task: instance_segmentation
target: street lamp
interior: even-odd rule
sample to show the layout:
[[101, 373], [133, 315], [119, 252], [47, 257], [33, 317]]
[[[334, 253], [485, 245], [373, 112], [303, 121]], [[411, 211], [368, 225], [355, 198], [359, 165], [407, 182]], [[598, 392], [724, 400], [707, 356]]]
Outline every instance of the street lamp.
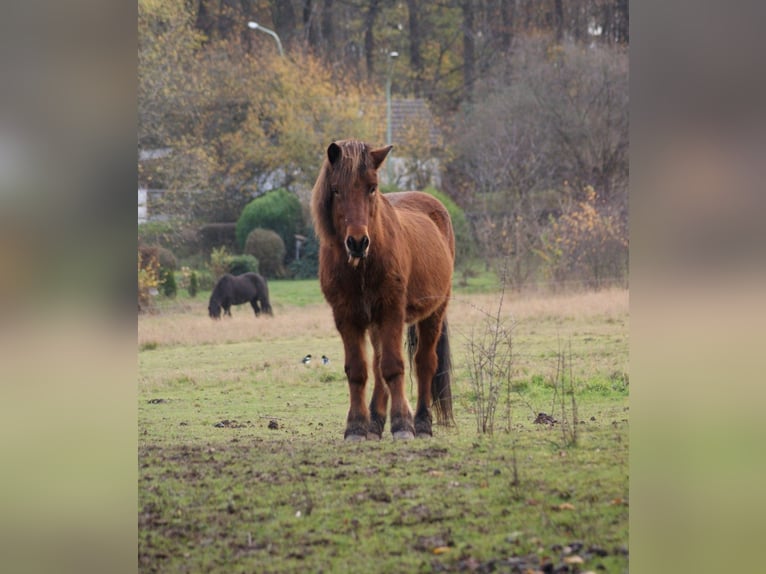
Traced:
[[[394, 59], [399, 56], [398, 51], [392, 51], [388, 53], [389, 64], [386, 85], [386, 95], [387, 117], [387, 139], [386, 143], [389, 145], [392, 144], [392, 140], [391, 97], [391, 88], [392, 74]], [[387, 162], [387, 183], [391, 184], [393, 180], [392, 165], [392, 158], [389, 158]]]
[[248, 26], [250, 29], [262, 31], [272, 36], [276, 40], [280, 56], [283, 57], [284, 55], [282, 45], [279, 37], [276, 32], [272, 30], [261, 25], [254, 21], [249, 21]]

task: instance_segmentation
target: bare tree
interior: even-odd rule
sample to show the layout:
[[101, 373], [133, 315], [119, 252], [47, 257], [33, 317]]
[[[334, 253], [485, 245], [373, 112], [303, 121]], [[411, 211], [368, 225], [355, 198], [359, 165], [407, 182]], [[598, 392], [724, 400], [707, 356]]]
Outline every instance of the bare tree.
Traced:
[[519, 288], [531, 277], [540, 264], [542, 230], [560, 215], [560, 198], [565, 188], [584, 193], [589, 186], [597, 190], [603, 209], [610, 209], [625, 219], [627, 215], [628, 147], [628, 125], [627, 56], [619, 50], [601, 46], [584, 49], [570, 44], [562, 46], [534, 39], [515, 43], [510, 75], [494, 74], [477, 88], [477, 98], [483, 104], [469, 107], [457, 123], [453, 138], [451, 170], [461, 182], [457, 187], [465, 193], [458, 198], [466, 209], [487, 262], [507, 270], [507, 277], [513, 287]]

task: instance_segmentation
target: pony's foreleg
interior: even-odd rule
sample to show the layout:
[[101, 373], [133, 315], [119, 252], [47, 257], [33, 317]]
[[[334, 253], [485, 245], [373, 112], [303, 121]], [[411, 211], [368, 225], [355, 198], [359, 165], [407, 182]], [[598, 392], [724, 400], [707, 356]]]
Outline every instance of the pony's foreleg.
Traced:
[[388, 402], [388, 390], [385, 384], [381, 369], [381, 356], [380, 337], [377, 329], [371, 330], [371, 338], [374, 351], [373, 367], [374, 379], [374, 388], [370, 404], [370, 424], [368, 432], [368, 438], [381, 439], [386, 421]]
[[258, 300], [255, 298], [250, 301], [250, 302], [253, 309], [256, 317], [260, 315], [261, 310], [258, 303]]
[[346, 327], [341, 333], [344, 345], [345, 357], [345, 370], [349, 384], [350, 406], [344, 438], [348, 440], [361, 440], [366, 439], [370, 420], [370, 415], [365, 400], [365, 387], [368, 378], [365, 348], [364, 331], [350, 330]]
[[404, 382], [404, 363], [402, 349], [403, 321], [397, 321], [381, 329], [380, 336], [380, 373], [388, 388], [391, 400], [391, 431], [394, 439], [403, 439], [414, 438], [415, 434], [412, 412], [406, 397]]

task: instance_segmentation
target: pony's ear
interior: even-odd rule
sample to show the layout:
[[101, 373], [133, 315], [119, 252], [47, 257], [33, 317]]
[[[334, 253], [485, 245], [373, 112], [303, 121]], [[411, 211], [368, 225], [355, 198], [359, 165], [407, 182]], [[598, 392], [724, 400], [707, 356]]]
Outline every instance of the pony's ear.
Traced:
[[374, 168], [377, 170], [383, 162], [392, 148], [393, 148], [393, 145], [388, 145], [381, 148], [375, 149], [370, 151], [370, 155], [372, 156], [374, 164]]
[[340, 158], [342, 154], [341, 148], [333, 141], [329, 146], [327, 150], [327, 154], [330, 164], [334, 166]]

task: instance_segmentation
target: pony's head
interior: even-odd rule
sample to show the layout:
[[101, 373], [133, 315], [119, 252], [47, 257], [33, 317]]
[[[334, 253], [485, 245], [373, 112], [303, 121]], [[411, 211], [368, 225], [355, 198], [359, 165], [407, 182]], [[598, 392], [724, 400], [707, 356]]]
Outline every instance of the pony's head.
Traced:
[[378, 181], [378, 170], [393, 146], [389, 145], [381, 148], [373, 149], [367, 144], [356, 140], [343, 140], [331, 143], [328, 148], [325, 160], [312, 193], [312, 213], [320, 240], [341, 242], [351, 264], [355, 266], [368, 255], [371, 244], [369, 229], [370, 221], [374, 217], [379, 200]]
[[213, 319], [221, 319], [221, 314], [222, 308], [219, 301], [214, 299], [211, 299], [208, 306], [209, 316]]

